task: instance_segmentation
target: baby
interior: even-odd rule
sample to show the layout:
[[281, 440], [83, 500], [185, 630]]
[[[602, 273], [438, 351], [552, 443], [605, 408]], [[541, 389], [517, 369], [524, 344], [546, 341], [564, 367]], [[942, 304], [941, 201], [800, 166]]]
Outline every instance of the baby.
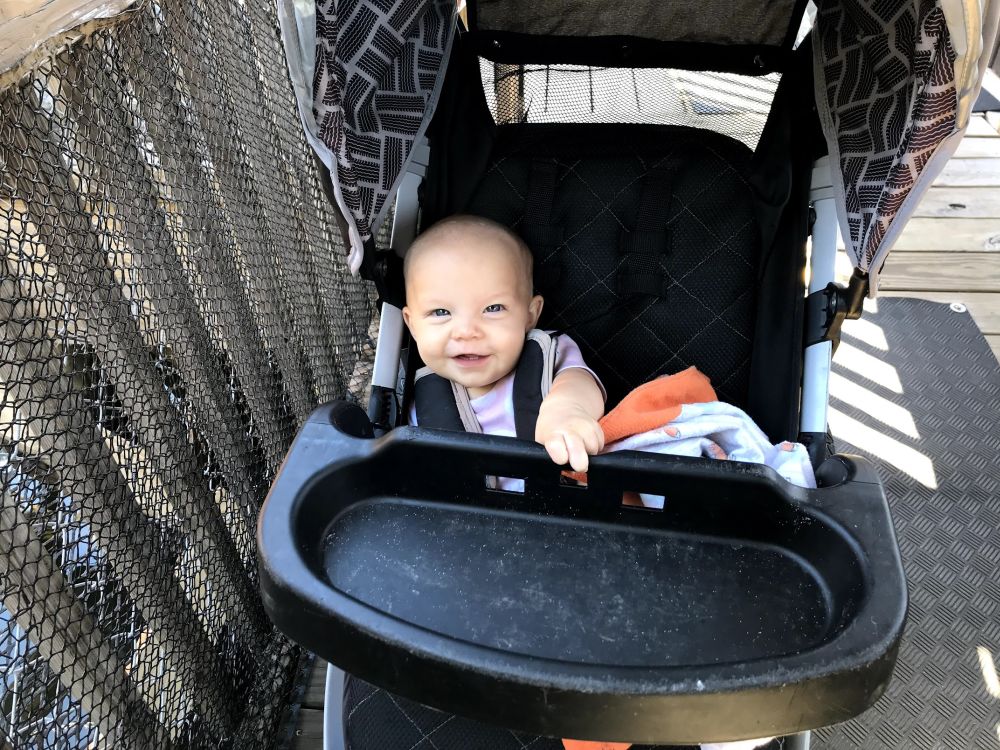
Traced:
[[[422, 360], [434, 373], [468, 388], [472, 408], [485, 433], [515, 436], [512, 397], [513, 374], [524, 347], [527, 333], [536, 325], [543, 307], [543, 298], [532, 293], [532, 255], [523, 241], [507, 228], [488, 219], [461, 214], [440, 221], [415, 239], [404, 258], [404, 271], [407, 304], [402, 313]], [[552, 460], [559, 465], [569, 464], [575, 471], [587, 471], [588, 457], [602, 450], [605, 438], [597, 420], [604, 414], [605, 393], [596, 375], [585, 365], [577, 345], [567, 335], [557, 336], [557, 357], [553, 383], [540, 408], [536, 424], [535, 439], [544, 446]]]

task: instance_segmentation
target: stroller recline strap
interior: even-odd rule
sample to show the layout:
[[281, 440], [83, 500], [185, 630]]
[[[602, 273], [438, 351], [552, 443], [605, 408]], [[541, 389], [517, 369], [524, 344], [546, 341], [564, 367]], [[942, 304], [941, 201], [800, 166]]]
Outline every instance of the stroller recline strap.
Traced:
[[471, 406], [467, 389], [434, 373], [428, 366], [418, 370], [415, 376], [414, 391], [414, 402], [418, 424], [423, 427], [428, 427], [453, 431], [465, 431], [481, 433], [482, 429]]
[[668, 245], [668, 234], [666, 230], [637, 230], [625, 233], [622, 238], [621, 249], [624, 254], [659, 255]]
[[670, 176], [665, 169], [656, 168], [647, 173], [643, 182], [635, 230], [623, 232], [618, 248], [624, 256], [616, 277], [616, 291], [622, 296], [643, 295], [663, 297], [666, 291], [666, 277], [660, 262], [660, 256], [670, 251], [670, 236], [666, 226], [665, 214], [670, 204], [671, 192]]
[[619, 294], [628, 296], [637, 294], [655, 296], [661, 296], [663, 292], [663, 274], [659, 262], [658, 255], [634, 253], [627, 257], [620, 268], [616, 280], [616, 290]]

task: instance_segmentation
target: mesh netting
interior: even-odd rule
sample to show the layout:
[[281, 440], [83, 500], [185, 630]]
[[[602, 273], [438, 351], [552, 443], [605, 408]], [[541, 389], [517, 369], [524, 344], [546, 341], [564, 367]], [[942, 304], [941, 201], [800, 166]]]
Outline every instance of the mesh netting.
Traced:
[[663, 69], [637, 69], [560, 65], [498, 65], [481, 58], [480, 69], [487, 100], [497, 123], [525, 121], [539, 123], [642, 123], [685, 126], [723, 133], [755, 148], [762, 132], [780, 76], [776, 73], [758, 77], [724, 73]]
[[0, 94], [0, 387], [0, 735], [3, 748], [264, 748], [277, 744], [301, 653], [276, 632], [263, 612], [257, 588], [254, 523], [269, 484], [298, 426], [316, 404], [338, 397], [359, 397], [369, 378], [371, 291], [345, 272], [342, 245], [300, 130], [271, 4], [226, 0], [152, 1], [69, 49]]

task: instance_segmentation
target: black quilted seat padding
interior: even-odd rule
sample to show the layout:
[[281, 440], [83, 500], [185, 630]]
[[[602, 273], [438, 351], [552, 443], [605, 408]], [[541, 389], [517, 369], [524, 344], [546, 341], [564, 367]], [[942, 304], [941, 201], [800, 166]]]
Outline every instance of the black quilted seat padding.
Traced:
[[[650, 379], [695, 365], [710, 377], [721, 399], [742, 406], [746, 405], [753, 334], [759, 241], [748, 179], [751, 153], [745, 145], [716, 133], [669, 126], [540, 125], [528, 124], [500, 128], [491, 163], [467, 210], [497, 220], [525, 234], [524, 218], [532, 159], [554, 159], [557, 164], [557, 187], [550, 219], [562, 229], [562, 245], [536, 256], [536, 284], [546, 300], [541, 326], [567, 331], [578, 343], [588, 364], [600, 375], [608, 391], [610, 407], [632, 388]], [[635, 229], [645, 176], [653, 169], [666, 170], [671, 196], [660, 214], [669, 237], [659, 261], [667, 282], [662, 299], [617, 294], [616, 274], [625, 257], [618, 251], [623, 231]], [[559, 279], [546, 289], [543, 281], [556, 273]]]
[[[355, 677], [346, 675], [343, 712], [345, 732], [345, 744], [348, 750], [563, 750], [563, 744], [559, 739], [526, 734], [488, 725], [465, 718], [441, 712], [375, 687]], [[696, 748], [664, 745], [644, 746], [635, 745], [631, 750], [696, 750]]]

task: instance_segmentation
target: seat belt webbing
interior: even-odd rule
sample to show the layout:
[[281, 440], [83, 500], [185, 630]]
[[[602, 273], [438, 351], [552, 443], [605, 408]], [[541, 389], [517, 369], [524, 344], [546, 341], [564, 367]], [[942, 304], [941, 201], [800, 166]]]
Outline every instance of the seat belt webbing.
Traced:
[[624, 232], [621, 238], [619, 250], [625, 257], [616, 277], [616, 291], [622, 295], [640, 294], [661, 297], [666, 293], [666, 277], [660, 262], [660, 255], [669, 252], [670, 244], [666, 213], [669, 208], [672, 190], [669, 173], [664, 169], [657, 168], [648, 172], [643, 182], [635, 230]]

